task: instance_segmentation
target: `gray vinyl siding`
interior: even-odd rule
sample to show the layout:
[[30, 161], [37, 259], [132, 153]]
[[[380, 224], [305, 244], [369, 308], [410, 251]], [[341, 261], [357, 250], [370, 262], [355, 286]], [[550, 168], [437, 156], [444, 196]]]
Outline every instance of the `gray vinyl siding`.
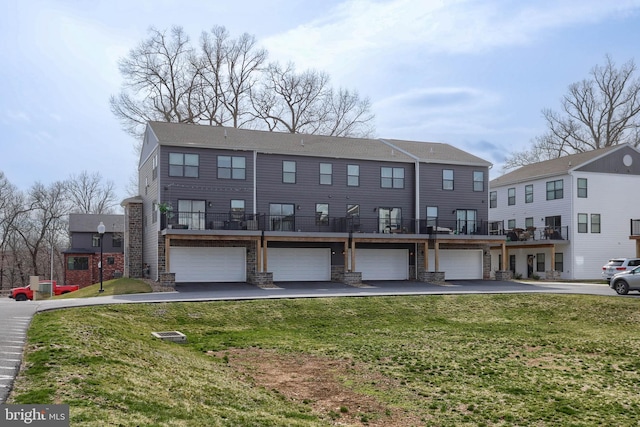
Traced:
[[[618, 150], [608, 153], [604, 156], [593, 161], [575, 170], [582, 172], [611, 173], [627, 175], [640, 175], [640, 153], [630, 147], [625, 147]], [[623, 159], [628, 154], [632, 160], [632, 164], [629, 166], [624, 165]]]
[[[163, 187], [161, 191], [161, 198], [163, 202], [171, 202], [176, 210], [178, 205], [178, 200], [205, 200], [207, 214], [221, 214], [230, 212], [231, 200], [245, 200], [245, 212], [253, 213], [253, 152], [247, 151], [208, 149], [204, 150], [197, 148], [162, 146], [159, 162], [162, 166], [161, 171]], [[199, 154], [199, 169], [198, 178], [169, 176], [169, 153]], [[245, 158], [245, 179], [218, 179], [217, 161], [218, 155], [227, 156], [237, 156]]]
[[[476, 210], [479, 221], [488, 221], [488, 184], [489, 169], [484, 167], [439, 164], [427, 164], [421, 163], [420, 168], [420, 218], [426, 218], [426, 206], [438, 206], [439, 220], [452, 221], [456, 219], [455, 211], [459, 209]], [[442, 179], [442, 173], [444, 169], [454, 170], [454, 190], [443, 190]], [[484, 190], [480, 192], [473, 191], [473, 171], [484, 171]]]
[[[414, 179], [414, 163], [385, 162], [329, 158], [258, 154], [257, 183], [258, 213], [269, 213], [269, 204], [274, 203], [285, 203], [297, 205], [296, 216], [314, 218], [316, 203], [329, 203], [329, 218], [337, 218], [346, 216], [347, 204], [360, 204], [360, 218], [377, 218], [377, 212], [373, 210], [382, 207], [401, 208], [404, 220], [414, 217], [414, 203], [413, 198], [415, 178]], [[404, 167], [404, 188], [381, 188], [381, 167]], [[282, 162], [286, 160], [296, 162], [296, 184], [282, 183]], [[332, 185], [320, 185], [320, 163], [332, 163]], [[347, 165], [358, 165], [360, 169], [359, 186], [347, 186]]]
[[[74, 232], [71, 237], [71, 248], [76, 249], [94, 250], [97, 254], [100, 250], [100, 246], [94, 247], [93, 244], [93, 237], [98, 235], [96, 226], [96, 232], [88, 233]], [[124, 241], [123, 239], [121, 247], [113, 247], [113, 234], [108, 232], [104, 234], [103, 241], [103, 252], [108, 253], [123, 253]], [[123, 238], [122, 233], [119, 234]]]

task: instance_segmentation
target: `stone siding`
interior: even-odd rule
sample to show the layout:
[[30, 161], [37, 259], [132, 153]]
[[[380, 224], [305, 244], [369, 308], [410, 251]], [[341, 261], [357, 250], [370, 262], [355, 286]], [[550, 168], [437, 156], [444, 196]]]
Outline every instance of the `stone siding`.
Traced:
[[554, 270], [550, 270], [545, 272], [545, 279], [548, 280], [560, 280], [561, 278], [561, 272], [559, 271]]
[[131, 201], [125, 206], [125, 228], [124, 239], [125, 255], [124, 276], [134, 278], [143, 278], [143, 202]]
[[432, 283], [445, 283], [445, 272], [425, 271], [423, 267], [418, 270], [418, 281]]
[[513, 276], [513, 272], [509, 270], [506, 270], [502, 271], [500, 270], [495, 272], [495, 280], [501, 281], [505, 281], [512, 280]]

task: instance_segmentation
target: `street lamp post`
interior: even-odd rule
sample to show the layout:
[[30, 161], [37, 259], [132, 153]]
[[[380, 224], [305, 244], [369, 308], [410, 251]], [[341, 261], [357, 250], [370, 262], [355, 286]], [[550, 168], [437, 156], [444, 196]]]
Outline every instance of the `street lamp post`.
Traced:
[[105, 226], [102, 221], [101, 221], [97, 228], [97, 230], [100, 236], [100, 255], [99, 270], [100, 286], [99, 293], [100, 293], [104, 292], [103, 285], [103, 239], [105, 231]]

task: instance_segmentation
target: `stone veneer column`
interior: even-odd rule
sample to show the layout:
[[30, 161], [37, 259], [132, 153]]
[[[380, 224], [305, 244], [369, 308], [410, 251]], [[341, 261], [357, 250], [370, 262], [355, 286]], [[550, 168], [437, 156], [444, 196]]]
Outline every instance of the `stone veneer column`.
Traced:
[[483, 246], [483, 280], [490, 280], [491, 278], [491, 255], [490, 248], [488, 245], [484, 245], [486, 246]]
[[512, 271], [508, 270], [500, 270], [495, 272], [495, 279], [498, 281], [505, 281], [512, 280], [513, 276], [513, 275]]
[[134, 278], [143, 278], [143, 203], [140, 196], [124, 200], [121, 205], [125, 208], [124, 241], [125, 256], [124, 265], [124, 276]]

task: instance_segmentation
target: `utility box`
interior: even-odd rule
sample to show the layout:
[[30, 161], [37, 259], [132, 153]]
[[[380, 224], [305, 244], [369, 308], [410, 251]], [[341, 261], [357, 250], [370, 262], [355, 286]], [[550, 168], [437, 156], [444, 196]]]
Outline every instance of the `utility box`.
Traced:
[[44, 282], [40, 282], [39, 285], [39, 292], [44, 295], [50, 295], [52, 292], [52, 282], [50, 281], [46, 281]]
[[40, 291], [40, 281], [39, 276], [30, 276], [30, 280], [29, 283], [31, 290], [35, 292]]

